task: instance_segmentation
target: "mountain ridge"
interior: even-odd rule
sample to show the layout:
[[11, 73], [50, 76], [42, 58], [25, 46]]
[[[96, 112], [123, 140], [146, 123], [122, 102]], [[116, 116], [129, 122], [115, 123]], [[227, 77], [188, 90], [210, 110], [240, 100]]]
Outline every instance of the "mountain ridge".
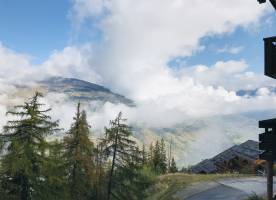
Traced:
[[119, 104], [121, 103], [131, 107], [135, 106], [135, 102], [130, 99], [129, 99], [122, 95], [112, 92], [111, 90], [100, 85], [74, 78], [52, 77], [51, 77], [38, 82], [37, 81], [38, 84], [49, 92], [54, 92], [63, 93], [69, 96], [71, 100], [80, 101], [99, 101], [103, 103], [109, 102], [115, 104]]

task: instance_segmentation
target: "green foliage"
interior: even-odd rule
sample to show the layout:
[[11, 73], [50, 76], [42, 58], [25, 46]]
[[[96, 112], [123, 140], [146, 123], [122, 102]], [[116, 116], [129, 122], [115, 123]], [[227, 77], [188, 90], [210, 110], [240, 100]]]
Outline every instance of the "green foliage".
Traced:
[[105, 129], [106, 137], [104, 140], [106, 147], [105, 149], [107, 153], [111, 158], [112, 162], [109, 174], [108, 193], [108, 199], [111, 199], [111, 195], [114, 198], [124, 199], [128, 196], [129, 197], [129, 193], [133, 188], [132, 182], [137, 176], [137, 171], [139, 166], [140, 158], [140, 154], [139, 150], [134, 141], [130, 138], [132, 134], [129, 126], [123, 122], [127, 121], [122, 118], [122, 113], [120, 112], [116, 119], [110, 122], [111, 127]]
[[106, 170], [109, 163], [107, 161], [107, 155], [104, 149], [105, 147], [103, 143], [98, 143], [94, 151], [94, 161], [95, 165], [94, 174], [95, 174], [94, 181], [94, 190], [95, 196], [94, 194], [94, 199], [100, 200], [103, 199], [107, 199], [107, 179], [108, 181]]
[[51, 110], [49, 109], [44, 110], [40, 108], [44, 105], [39, 103], [39, 99], [43, 94], [37, 93], [23, 105], [16, 106], [14, 111], [7, 112], [7, 115], [11, 115], [14, 119], [8, 122], [4, 129], [4, 133], [1, 134], [1, 139], [3, 143], [2, 148], [5, 153], [1, 161], [1, 186], [2, 190], [5, 190], [5, 195], [10, 199], [17, 199], [28, 200], [33, 198], [37, 198], [41, 196], [47, 196], [40, 186], [44, 184], [45, 180], [47, 179], [46, 174], [43, 173], [43, 165], [46, 161], [45, 151], [46, 151], [47, 144], [45, 137], [57, 130], [58, 122], [52, 122], [50, 117], [46, 113]]
[[155, 182], [156, 178], [156, 176], [154, 172], [149, 168], [145, 166], [139, 170], [135, 186], [137, 191], [135, 195], [136, 195], [137, 198], [135, 198], [141, 200], [151, 195], [151, 194], [148, 190], [153, 183]]
[[[105, 129], [105, 137], [101, 139], [96, 145], [89, 139], [90, 131], [90, 127], [87, 122], [86, 112], [80, 110], [80, 102], [77, 107], [77, 111], [70, 129], [67, 132], [63, 140], [47, 141], [46, 138], [60, 129], [58, 129], [58, 121], [52, 121], [48, 113], [51, 109], [43, 109], [44, 105], [39, 103], [39, 99], [43, 94], [37, 93], [22, 105], [14, 107], [14, 110], [7, 112], [13, 118], [8, 122], [0, 136], [0, 151], [1, 155], [0, 166], [0, 195], [1, 199], [17, 200], [86, 200], [90, 199], [97, 200], [117, 199], [142, 200], [151, 195], [150, 187], [156, 181], [157, 175], [167, 173], [167, 168], [166, 147], [163, 139], [150, 146], [149, 151], [147, 151], [145, 146], [140, 150], [138, 146], [132, 137], [131, 129], [122, 118], [122, 112], [114, 120], [110, 122], [110, 127]], [[173, 159], [169, 170], [172, 172], [178, 169]]]
[[264, 198], [257, 196], [259, 195], [254, 194], [252, 195], [245, 200], [264, 200]]
[[69, 199], [69, 194], [68, 196], [69, 191], [68, 187], [66, 174], [65, 167], [65, 160], [63, 156], [63, 145], [58, 140], [51, 142], [48, 145], [47, 150], [47, 154], [48, 154], [47, 158], [43, 163], [42, 167], [43, 173], [46, 177], [44, 183], [40, 185], [41, 190], [45, 191], [44, 192], [39, 198], [41, 200], [50, 200], [48, 199], [55, 200], [63, 199], [65, 200]]
[[70, 130], [68, 131], [67, 135], [64, 139], [65, 155], [64, 153], [65, 158], [67, 173], [68, 181], [70, 192], [71, 198], [75, 200], [80, 200], [91, 199], [93, 195], [93, 184], [92, 182], [94, 166], [93, 159], [93, 144], [89, 138], [89, 126], [86, 119], [86, 115], [85, 111], [81, 112], [80, 109], [80, 102], [77, 108], [77, 112]]
[[169, 171], [170, 173], [174, 173], [178, 172], [178, 171], [174, 158], [172, 158], [171, 163], [171, 167], [170, 165]]
[[162, 141], [156, 141], [155, 145], [153, 147], [153, 144], [150, 145], [149, 159], [148, 164], [151, 169], [157, 174], [165, 174], [167, 171], [167, 166], [166, 149], [163, 137], [161, 140]]

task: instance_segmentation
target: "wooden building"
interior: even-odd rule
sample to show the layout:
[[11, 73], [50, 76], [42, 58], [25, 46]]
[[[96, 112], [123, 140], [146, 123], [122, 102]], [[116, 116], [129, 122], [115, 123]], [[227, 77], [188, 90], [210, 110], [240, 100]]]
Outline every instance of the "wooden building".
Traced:
[[246, 142], [239, 145], [236, 145], [226, 150], [212, 158], [204, 160], [191, 168], [190, 171], [193, 173], [200, 173], [204, 174], [215, 173], [228, 173], [226, 172], [235, 173], [264, 173], [265, 161], [259, 160], [259, 153], [260, 153], [259, 149], [258, 142], [251, 140], [246, 141]]

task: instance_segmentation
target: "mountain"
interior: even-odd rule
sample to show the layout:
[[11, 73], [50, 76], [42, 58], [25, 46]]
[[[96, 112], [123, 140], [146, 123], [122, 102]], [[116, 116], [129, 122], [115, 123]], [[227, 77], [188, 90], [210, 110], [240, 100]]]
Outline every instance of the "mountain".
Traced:
[[187, 166], [195, 164], [207, 158], [212, 157], [221, 152], [225, 149], [237, 144], [240, 144], [250, 139], [253, 140], [257, 140], [259, 131], [258, 126], [258, 121], [248, 116], [234, 114], [236, 115], [228, 115], [204, 117], [200, 118], [188, 119], [171, 127], [163, 128], [154, 128], [134, 126], [134, 135], [138, 140], [147, 145], [148, 145], [155, 139], [159, 138], [164, 138], [168, 148], [171, 138], [172, 140], [172, 151], [177, 161], [178, 165]]
[[[243, 142], [249, 139], [257, 139], [258, 133], [258, 122], [255, 117], [256, 113], [246, 113], [242, 115], [238, 114], [234, 115], [215, 116], [202, 118], [188, 119], [182, 122], [169, 127], [161, 128], [143, 126], [133, 123], [130, 125], [133, 127], [134, 135], [140, 144], [150, 145], [151, 142], [164, 137], [168, 147], [171, 137], [173, 141], [172, 150], [179, 165], [186, 165], [194, 164], [206, 158], [211, 157], [222, 151], [224, 149]], [[85, 101], [89, 102], [96, 101], [104, 103], [106, 102], [110, 102], [114, 104], [124, 104], [128, 106], [135, 106], [133, 101], [119, 94], [117, 94], [102, 86], [81, 80], [72, 78], [52, 77], [39, 82], [40, 87], [43, 87], [46, 91], [65, 94], [69, 96], [72, 101]], [[264, 113], [260, 113], [258, 118], [266, 118]], [[93, 114], [93, 111], [88, 110], [88, 114]], [[254, 95], [253, 91], [250, 95]], [[249, 91], [244, 93], [249, 93]]]
[[121, 95], [117, 94], [102, 86], [96, 84], [81, 80], [73, 78], [52, 77], [38, 82], [38, 84], [48, 92], [54, 92], [63, 93], [69, 96], [71, 100], [78, 101], [98, 101], [104, 103], [109, 102], [115, 104], [120, 104], [118, 103], [124, 104], [130, 106], [135, 106], [134, 102], [131, 100]]
[[[164, 138], [167, 145], [167, 148], [172, 138], [172, 152], [179, 166], [195, 164], [206, 158], [212, 157], [225, 149], [250, 139], [255, 140], [260, 132], [258, 128], [258, 120], [276, 116], [276, 111], [271, 112], [257, 112], [219, 116], [212, 116], [203, 118], [187, 119], [179, 123], [172, 126], [159, 128], [142, 125], [134, 121], [130, 125], [133, 127], [134, 135], [139, 143], [148, 145], [157, 139]], [[102, 86], [85, 81], [73, 78], [51, 77], [37, 83], [35, 87], [41, 89], [44, 94], [51, 93], [58, 93], [67, 95], [71, 101], [93, 102], [96, 101], [98, 107], [95, 109], [94, 103], [92, 106], [87, 106], [87, 111], [88, 115], [93, 117], [91, 123], [94, 123], [93, 130], [93, 136], [97, 137], [102, 134], [102, 130], [95, 128], [95, 124], [103, 123], [103, 119], [110, 120], [109, 110], [103, 110], [108, 113], [103, 114], [103, 118], [96, 118], [95, 113], [101, 109], [101, 105], [103, 105], [107, 102], [114, 104], [123, 104], [132, 107], [135, 112], [135, 102]], [[71, 123], [71, 115], [75, 108], [66, 107], [61, 99], [59, 103], [55, 105], [55, 113], [64, 125]], [[30, 90], [30, 86], [18, 86], [20, 92], [11, 96], [12, 100], [16, 96], [22, 95], [26, 96], [30, 96], [37, 88]], [[239, 93], [243, 95], [249, 91]], [[254, 92], [250, 94], [255, 95]], [[126, 118], [128, 118], [126, 113]]]

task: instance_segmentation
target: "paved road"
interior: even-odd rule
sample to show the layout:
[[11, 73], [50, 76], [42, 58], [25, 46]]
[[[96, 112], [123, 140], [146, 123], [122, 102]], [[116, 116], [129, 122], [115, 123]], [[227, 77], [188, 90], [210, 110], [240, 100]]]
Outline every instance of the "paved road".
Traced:
[[[266, 193], [266, 178], [258, 177], [254, 177], [250, 178], [244, 178], [232, 179], [222, 180], [214, 183], [201, 183], [190, 187], [178, 192], [175, 196], [182, 200], [243, 200], [254, 193], [259, 194], [257, 195], [262, 195]], [[276, 181], [274, 181], [274, 190], [276, 193]]]
[[208, 190], [199, 194], [198, 194], [186, 199], [187, 200], [242, 200], [247, 198], [248, 196], [249, 195], [244, 192], [224, 185], [220, 185], [216, 187]]

